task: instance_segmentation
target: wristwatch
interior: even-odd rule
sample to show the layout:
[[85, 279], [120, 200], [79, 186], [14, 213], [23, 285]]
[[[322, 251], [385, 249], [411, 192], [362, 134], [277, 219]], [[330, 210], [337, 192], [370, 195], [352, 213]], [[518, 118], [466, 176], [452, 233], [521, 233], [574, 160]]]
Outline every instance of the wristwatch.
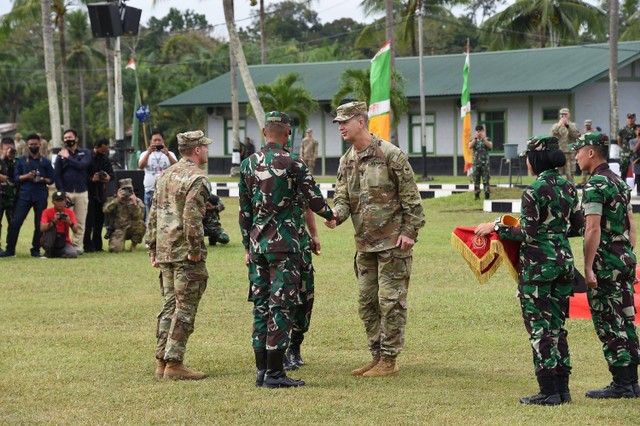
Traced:
[[500, 223], [495, 223], [493, 229], [495, 232], [499, 232], [501, 228], [502, 227]]

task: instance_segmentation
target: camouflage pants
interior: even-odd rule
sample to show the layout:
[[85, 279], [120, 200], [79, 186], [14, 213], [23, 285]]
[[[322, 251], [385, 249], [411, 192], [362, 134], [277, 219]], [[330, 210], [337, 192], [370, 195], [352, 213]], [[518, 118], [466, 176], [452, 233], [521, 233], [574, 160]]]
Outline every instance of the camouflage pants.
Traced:
[[205, 227], [205, 236], [208, 237], [210, 246], [218, 243], [225, 244], [229, 243], [230, 239], [229, 235], [226, 232], [222, 227], [218, 226], [219, 227], [209, 228]]
[[309, 246], [302, 251], [302, 261], [300, 274], [301, 278], [300, 295], [300, 300], [301, 304], [293, 307], [292, 324], [292, 340], [302, 340], [301, 336], [309, 330], [310, 323], [314, 300], [314, 270], [312, 262], [312, 253]]
[[634, 299], [634, 270], [631, 266], [628, 271], [620, 274], [615, 282], [603, 280], [598, 275], [598, 288], [594, 289], [587, 288], [587, 294], [592, 316], [593, 323], [598, 337], [603, 345], [604, 356], [609, 366], [618, 367], [627, 366], [631, 363], [638, 364], [638, 337], [636, 327], [634, 323], [635, 314]]
[[561, 175], [565, 175], [567, 180], [574, 183], [574, 179], [575, 169], [576, 165], [575, 152], [570, 150], [571, 151], [563, 151], [566, 157], [566, 163], [564, 167], [559, 168]]
[[160, 264], [160, 281], [164, 302], [163, 308], [158, 317], [157, 334], [156, 358], [170, 362], [182, 362], [186, 351], [186, 345], [189, 337], [194, 330], [195, 318], [200, 300], [206, 289], [208, 276], [206, 262], [195, 263], [188, 261]]
[[565, 321], [568, 315], [569, 303], [569, 298], [572, 294], [572, 283], [568, 281], [558, 281], [550, 283], [532, 283], [518, 286], [518, 296], [520, 300], [522, 315], [533, 353], [533, 360], [536, 376], [543, 377], [551, 377], [557, 374], [562, 375], [569, 374], [571, 369], [569, 348], [567, 341], [567, 331], [565, 327]]
[[359, 288], [359, 315], [364, 324], [370, 350], [374, 355], [379, 354], [395, 357], [400, 353], [404, 345], [404, 335], [407, 318], [407, 296], [412, 264], [412, 250], [404, 252], [394, 249], [378, 252], [357, 252], [355, 256], [354, 267]]
[[119, 228], [115, 229], [109, 239], [109, 252], [119, 253], [124, 251], [125, 241], [127, 240], [131, 240], [132, 244], [140, 244], [144, 236], [146, 229], [145, 225], [143, 221], [139, 221], [126, 228]]
[[630, 152], [628, 151], [626, 152], [621, 152], [619, 162], [620, 160], [620, 176], [623, 180], [625, 183], [627, 178], [630, 162]]
[[249, 271], [250, 290], [249, 299], [254, 303], [253, 314], [253, 323], [252, 344], [255, 349], [265, 348], [269, 350], [284, 350], [288, 348], [292, 323], [291, 310], [300, 303], [299, 291], [300, 273], [300, 264], [299, 255], [294, 253], [255, 253], [250, 256]]
[[490, 179], [489, 164], [481, 164], [473, 166], [473, 172], [474, 194], [479, 197], [480, 191], [480, 181], [482, 180], [483, 187], [485, 195], [490, 193]]

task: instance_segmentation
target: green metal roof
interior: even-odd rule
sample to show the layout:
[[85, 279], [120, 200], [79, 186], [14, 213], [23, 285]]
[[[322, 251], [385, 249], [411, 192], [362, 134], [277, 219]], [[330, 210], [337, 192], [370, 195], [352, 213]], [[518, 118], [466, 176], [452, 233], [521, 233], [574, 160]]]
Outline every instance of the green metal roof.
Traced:
[[[470, 55], [470, 91], [473, 96], [524, 93], [571, 92], [583, 85], [608, 75], [609, 51], [607, 43], [553, 48], [476, 53]], [[263, 65], [253, 65], [249, 67], [255, 85], [273, 82], [279, 75], [297, 72], [303, 77], [303, 84], [320, 103], [329, 102], [338, 89], [340, 76], [343, 70], [349, 68], [370, 68], [370, 60], [345, 61]], [[424, 56], [425, 91], [426, 97], [459, 97], [462, 86], [462, 72], [465, 55]], [[163, 102], [159, 106], [170, 107], [229, 105], [230, 101], [230, 74], [227, 73]], [[419, 98], [419, 66], [417, 57], [396, 58], [396, 67], [406, 79], [405, 92], [408, 98]], [[623, 67], [640, 58], [640, 41], [619, 43], [619, 67]], [[248, 99], [241, 79], [238, 75], [239, 103], [246, 104]]]

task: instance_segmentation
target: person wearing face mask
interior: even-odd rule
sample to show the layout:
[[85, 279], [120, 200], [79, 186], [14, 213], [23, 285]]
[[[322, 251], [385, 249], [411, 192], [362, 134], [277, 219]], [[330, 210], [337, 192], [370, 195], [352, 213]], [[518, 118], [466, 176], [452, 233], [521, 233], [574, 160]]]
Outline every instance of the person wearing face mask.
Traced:
[[[0, 149], [0, 237], [2, 228], [2, 217], [6, 215], [7, 224], [11, 223], [16, 202], [16, 187], [13, 178], [15, 170], [16, 156], [16, 149], [14, 144], [14, 140], [9, 137], [2, 138]], [[3, 251], [0, 247], [0, 253]]]
[[74, 247], [78, 250], [78, 254], [83, 254], [83, 244], [89, 199], [88, 193], [89, 171], [92, 161], [92, 153], [87, 149], [79, 147], [78, 142], [78, 132], [74, 129], [66, 129], [63, 134], [63, 139], [65, 147], [59, 152], [56, 158], [54, 167], [55, 171], [55, 184], [57, 190], [65, 192], [67, 198], [70, 202], [69, 205], [76, 215], [78, 231], [74, 235], [72, 240]]
[[103, 211], [103, 207], [106, 200], [106, 187], [108, 183], [115, 178], [113, 168], [109, 159], [109, 140], [103, 137], [96, 140], [94, 144], [92, 155], [92, 161], [89, 171], [89, 180], [88, 189], [89, 201], [86, 222], [86, 229], [83, 244], [85, 252], [103, 251], [102, 231], [105, 218]]
[[54, 183], [54, 172], [50, 160], [40, 156], [40, 137], [36, 134], [31, 134], [27, 138], [28, 155], [19, 158], [16, 163], [13, 180], [20, 183], [18, 199], [10, 226], [8, 231], [6, 252], [0, 254], [0, 258], [8, 258], [15, 257], [15, 250], [21, 227], [32, 207], [34, 211], [34, 223], [35, 227], [32, 242], [31, 257], [41, 257], [40, 248], [40, 241], [41, 237], [40, 224], [42, 212], [47, 208], [48, 190], [47, 185]]

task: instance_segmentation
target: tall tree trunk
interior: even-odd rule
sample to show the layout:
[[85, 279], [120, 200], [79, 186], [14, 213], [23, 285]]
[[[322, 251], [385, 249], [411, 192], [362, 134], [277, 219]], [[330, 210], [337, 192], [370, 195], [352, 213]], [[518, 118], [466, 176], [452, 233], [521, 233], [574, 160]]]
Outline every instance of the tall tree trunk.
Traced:
[[[610, 133], [612, 141], [617, 139], [618, 123], [619, 119], [618, 108], [618, 33], [619, 5], [618, 0], [610, 0], [609, 19], [609, 49], [610, 53], [609, 62], [610, 114]], [[626, 180], [626, 175], [621, 172], [621, 176]]]
[[64, 24], [64, 14], [58, 14], [58, 25], [60, 49], [61, 56], [60, 61], [61, 86], [62, 96], [63, 122], [62, 124], [65, 130], [71, 127], [70, 117], [69, 94], [69, 89], [67, 71], [66, 48]]
[[56, 147], [61, 147], [62, 143], [59, 108], [55, 70], [55, 60], [53, 42], [53, 36], [51, 16], [51, 5], [50, 0], [40, 0], [42, 16], [43, 45], [45, 61], [45, 70], [49, 111], [51, 130], [51, 146]]
[[81, 65], [79, 71], [79, 77], [80, 99], [80, 105], [81, 135], [83, 143], [86, 148], [89, 148], [89, 144], [86, 133], [85, 108], [85, 96], [84, 73], [84, 67], [85, 66]]
[[[115, 132], [115, 105], [114, 82], [114, 77], [113, 73], [114, 69], [113, 61], [112, 42], [112, 38], [105, 38], [105, 54], [106, 64], [107, 82], [108, 104], [108, 124], [111, 132]], [[113, 135], [111, 135], [109, 140], [114, 141]]]
[[230, 57], [230, 68], [231, 90], [232, 127], [233, 150], [230, 176], [240, 176], [241, 151], [240, 147], [239, 124], [240, 115], [239, 112], [238, 95], [237, 72], [238, 71], [237, 62], [233, 50], [230, 49], [229, 53]]
[[223, 0], [225, 19], [229, 35], [229, 39], [230, 46], [238, 63], [238, 67], [252, 108], [256, 119], [260, 128], [264, 128], [264, 110], [258, 97], [256, 89], [249, 71], [247, 63], [240, 40], [235, 29], [235, 25], [233, 17], [233, 0]]
[[260, 32], [261, 54], [261, 62], [263, 65], [267, 63], [266, 42], [265, 25], [265, 17], [264, 0], [260, 0]]

